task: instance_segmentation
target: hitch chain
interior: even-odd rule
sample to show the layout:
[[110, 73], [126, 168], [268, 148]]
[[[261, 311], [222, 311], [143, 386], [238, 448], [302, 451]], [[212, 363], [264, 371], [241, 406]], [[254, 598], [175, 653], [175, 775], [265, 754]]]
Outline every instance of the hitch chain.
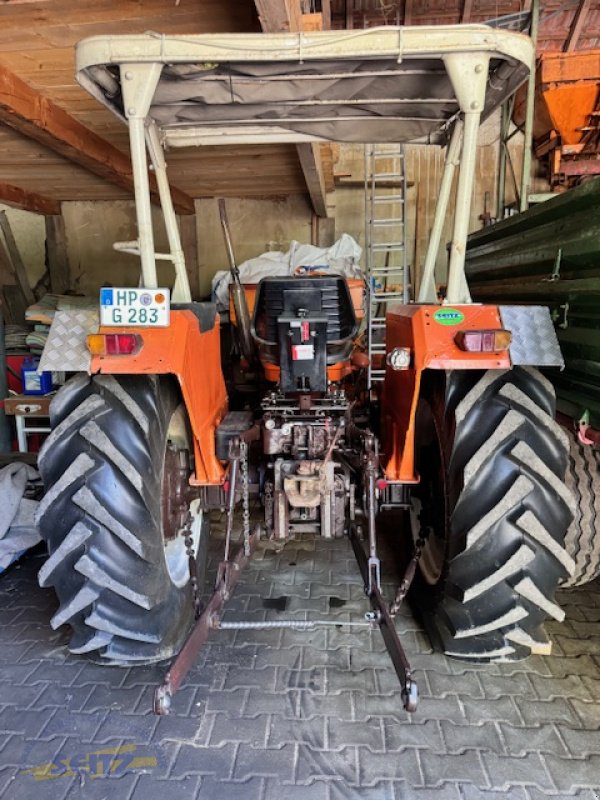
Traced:
[[190, 582], [192, 587], [194, 610], [196, 619], [199, 617], [201, 609], [201, 600], [197, 575], [197, 564], [195, 555], [193, 549], [193, 539], [191, 529], [193, 520], [190, 512], [188, 509], [185, 525], [182, 531], [184, 538], [188, 560], [190, 576]]
[[396, 592], [394, 600], [390, 607], [390, 614], [393, 618], [397, 615], [414, 579], [419, 561], [422, 555], [422, 550], [427, 538], [421, 534], [415, 543], [415, 547], [413, 555], [407, 567], [402, 580]]
[[249, 496], [249, 481], [248, 458], [248, 443], [242, 439], [239, 444], [240, 454], [240, 469], [242, 481], [242, 511], [243, 531], [244, 553], [246, 556], [250, 556], [250, 519]]

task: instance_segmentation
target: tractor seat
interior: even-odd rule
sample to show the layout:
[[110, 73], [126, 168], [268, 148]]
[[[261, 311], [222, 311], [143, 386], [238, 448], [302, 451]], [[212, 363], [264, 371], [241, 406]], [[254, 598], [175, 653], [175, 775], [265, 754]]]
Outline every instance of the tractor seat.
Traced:
[[278, 324], [281, 318], [320, 317], [326, 319], [326, 363], [328, 367], [349, 359], [358, 325], [348, 285], [343, 276], [317, 276], [313, 277], [267, 277], [262, 279], [258, 285], [252, 323], [252, 335], [257, 343], [261, 362], [280, 365]]

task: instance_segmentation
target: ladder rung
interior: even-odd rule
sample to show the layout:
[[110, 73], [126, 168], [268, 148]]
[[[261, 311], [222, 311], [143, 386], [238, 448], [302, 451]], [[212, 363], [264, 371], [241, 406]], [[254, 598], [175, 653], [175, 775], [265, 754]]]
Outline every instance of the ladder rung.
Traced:
[[370, 225], [375, 226], [381, 226], [404, 225], [404, 221], [403, 218], [379, 218], [381, 219], [374, 218], [370, 218], [368, 221]]
[[389, 266], [387, 267], [372, 267], [370, 271], [371, 274], [386, 275], [386, 276], [393, 275], [403, 276], [404, 272], [404, 266]]
[[371, 244], [371, 250], [375, 251], [392, 250], [404, 250], [404, 242], [390, 242], [388, 243], [377, 243]]
[[387, 204], [394, 203], [403, 204], [404, 200], [402, 196], [394, 195], [376, 195], [369, 200], [375, 204]]
[[404, 296], [403, 291], [393, 292], [375, 293], [371, 294], [372, 302], [376, 302], [380, 303], [382, 302], [386, 302], [391, 299], [399, 298]]
[[404, 178], [404, 174], [401, 172], [378, 172], [371, 177], [366, 180], [368, 184], [374, 183], [376, 188], [377, 181], [381, 179], [390, 179], [397, 178], [399, 179]]
[[404, 159], [404, 153], [399, 151], [371, 150], [369, 154], [371, 158], [380, 159]]

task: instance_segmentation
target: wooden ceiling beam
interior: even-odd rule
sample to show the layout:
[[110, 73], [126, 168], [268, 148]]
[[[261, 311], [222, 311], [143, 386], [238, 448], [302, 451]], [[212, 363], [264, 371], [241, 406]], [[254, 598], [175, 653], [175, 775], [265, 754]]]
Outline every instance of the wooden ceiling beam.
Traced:
[[[5, 67], [0, 64], [0, 122], [21, 134], [36, 141], [74, 163], [133, 194], [133, 175], [130, 158], [121, 151], [86, 127], [49, 99], [38, 92]], [[194, 213], [194, 199], [175, 187], [171, 187], [173, 202], [178, 213]], [[150, 174], [152, 202], [159, 203], [159, 196], [154, 175]]]
[[353, 0], [345, 0], [345, 28], [349, 30], [354, 28], [354, 4]]
[[262, 29], [266, 32], [302, 31], [302, 14], [300, 0], [255, 0], [255, 4]]
[[300, 162], [314, 210], [317, 215], [321, 217], [328, 217], [327, 200], [323, 171], [323, 167], [320, 154], [320, 145], [316, 143], [297, 144], [297, 150]]
[[463, 0], [460, 22], [462, 24], [467, 24], [470, 22], [472, 10], [472, 0]]
[[575, 50], [582, 32], [590, 6], [590, 0], [580, 0], [580, 2], [575, 13], [567, 38], [564, 45], [564, 52], [571, 52]]
[[[321, 217], [328, 217], [328, 208], [326, 184], [320, 148], [317, 143], [297, 144], [297, 151], [307, 188], [315, 214]], [[302, 12], [300, 0], [254, 0], [263, 31], [268, 32], [277, 32], [284, 31], [297, 32], [303, 30], [302, 21]]]
[[49, 216], [58, 215], [61, 213], [61, 205], [59, 201], [42, 195], [35, 192], [28, 191], [8, 183], [0, 182], [0, 202], [10, 206], [24, 210]]

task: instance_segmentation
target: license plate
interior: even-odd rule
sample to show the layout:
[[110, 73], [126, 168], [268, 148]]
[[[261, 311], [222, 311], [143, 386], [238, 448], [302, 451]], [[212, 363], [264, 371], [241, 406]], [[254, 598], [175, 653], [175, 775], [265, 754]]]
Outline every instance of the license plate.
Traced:
[[124, 288], [101, 288], [100, 293], [100, 325], [107, 326], [165, 327], [169, 325], [170, 290], [162, 288], [158, 289]]

